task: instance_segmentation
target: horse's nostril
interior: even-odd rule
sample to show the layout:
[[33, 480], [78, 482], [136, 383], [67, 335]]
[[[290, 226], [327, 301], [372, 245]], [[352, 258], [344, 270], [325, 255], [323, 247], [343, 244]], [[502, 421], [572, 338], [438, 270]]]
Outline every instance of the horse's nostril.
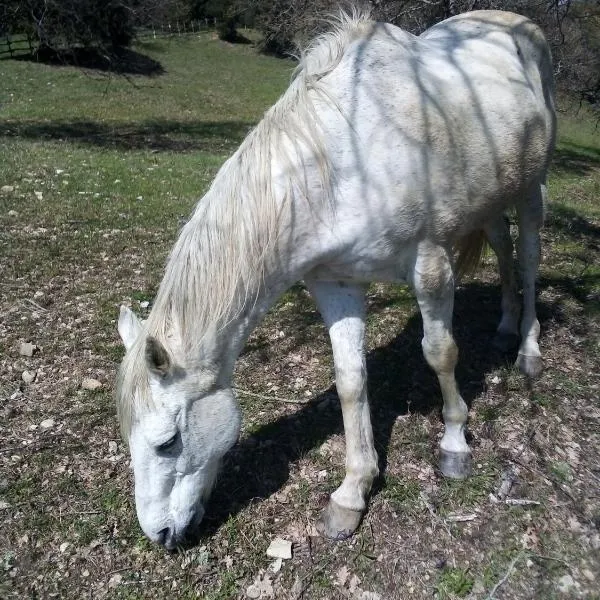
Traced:
[[157, 537], [157, 541], [159, 544], [164, 546], [166, 544], [170, 537], [170, 530], [169, 528], [165, 528], [158, 532]]

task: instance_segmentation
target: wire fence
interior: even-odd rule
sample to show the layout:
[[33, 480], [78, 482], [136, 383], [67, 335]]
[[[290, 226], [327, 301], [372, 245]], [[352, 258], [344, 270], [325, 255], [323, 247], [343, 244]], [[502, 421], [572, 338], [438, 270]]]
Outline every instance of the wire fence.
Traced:
[[[216, 18], [205, 18], [205, 19], [189, 21], [176, 21], [172, 23], [152, 24], [151, 26], [141, 27], [136, 30], [136, 38], [142, 39], [189, 35], [216, 30], [219, 24]], [[0, 59], [14, 58], [20, 56], [34, 54], [40, 44], [38, 39], [30, 33], [24, 34], [17, 34], [0, 37]]]
[[138, 38], [146, 38], [150, 37], [155, 38], [160, 37], [193, 34], [217, 29], [219, 24], [216, 18], [204, 18], [206, 19], [187, 21], [176, 21], [172, 23], [154, 24], [148, 27], [139, 28], [136, 33]]

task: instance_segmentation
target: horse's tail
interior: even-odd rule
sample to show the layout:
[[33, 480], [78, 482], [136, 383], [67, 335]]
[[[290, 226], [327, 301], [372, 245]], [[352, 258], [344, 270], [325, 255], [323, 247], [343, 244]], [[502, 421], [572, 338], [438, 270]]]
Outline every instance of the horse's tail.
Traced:
[[481, 228], [473, 231], [459, 239], [454, 248], [457, 257], [455, 261], [455, 275], [457, 280], [468, 274], [472, 273], [477, 269], [486, 250], [488, 242], [485, 233]]

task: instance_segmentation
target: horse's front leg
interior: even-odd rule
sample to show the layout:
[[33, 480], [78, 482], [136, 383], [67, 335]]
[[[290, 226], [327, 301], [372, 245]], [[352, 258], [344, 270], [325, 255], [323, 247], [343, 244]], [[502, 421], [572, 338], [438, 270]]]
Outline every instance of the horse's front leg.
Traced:
[[443, 415], [445, 431], [440, 444], [440, 469], [445, 476], [455, 478], [463, 478], [469, 475], [471, 467], [471, 452], [465, 438], [465, 430], [468, 414], [468, 409], [459, 392], [454, 372], [458, 357], [458, 350], [452, 334], [452, 319], [454, 295], [454, 280], [451, 260], [449, 252], [441, 246], [424, 241], [419, 248], [413, 276], [413, 282], [423, 321], [424, 336], [422, 342], [423, 352], [428, 363], [437, 375], [443, 398]]
[[333, 494], [317, 525], [317, 529], [323, 536], [338, 540], [348, 538], [357, 528], [366, 509], [366, 502], [374, 480], [378, 473], [378, 461], [374, 446], [367, 395], [366, 366], [364, 347], [365, 319], [364, 289], [360, 286], [329, 282], [307, 282], [328, 329], [331, 341], [334, 359], [337, 389], [342, 408], [346, 445], [346, 475], [341, 485]]

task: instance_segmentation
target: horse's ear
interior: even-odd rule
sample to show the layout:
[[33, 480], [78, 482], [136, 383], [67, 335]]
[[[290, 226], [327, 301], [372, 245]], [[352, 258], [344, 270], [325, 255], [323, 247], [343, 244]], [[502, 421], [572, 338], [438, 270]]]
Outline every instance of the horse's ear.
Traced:
[[171, 362], [168, 353], [164, 347], [156, 338], [149, 336], [146, 341], [145, 355], [148, 368], [152, 373], [163, 379], [171, 370]]
[[142, 328], [141, 322], [131, 310], [125, 306], [121, 305], [118, 323], [118, 331], [126, 349], [129, 350], [139, 335]]

